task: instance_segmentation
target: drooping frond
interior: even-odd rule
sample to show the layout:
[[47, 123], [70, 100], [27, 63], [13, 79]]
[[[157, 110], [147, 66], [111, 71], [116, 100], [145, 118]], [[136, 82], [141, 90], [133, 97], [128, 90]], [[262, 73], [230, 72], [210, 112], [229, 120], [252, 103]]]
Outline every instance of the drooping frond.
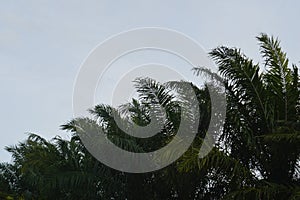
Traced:
[[216, 62], [218, 64], [220, 73], [227, 82], [228, 86], [229, 87], [225, 88], [231, 90], [232, 94], [234, 94], [248, 111], [252, 111], [254, 113], [248, 113], [251, 114], [258, 118], [257, 120], [261, 120], [261, 125], [266, 127], [264, 129], [270, 129], [271, 123], [271, 109], [267, 107], [264, 103], [268, 101], [265, 97], [265, 89], [261, 75], [257, 64], [253, 64], [253, 61], [246, 58], [238, 49], [228, 48], [223, 46], [213, 50], [210, 55]]
[[164, 86], [158, 82], [150, 78], [138, 78], [134, 80], [135, 85], [135, 89], [136, 87], [138, 93], [141, 100], [149, 101], [152, 103], [158, 103], [163, 106], [165, 106], [169, 103], [170, 103], [173, 98], [174, 98], [168, 89]]
[[224, 79], [215, 72], [213, 72], [209, 69], [205, 67], [195, 67], [191, 70], [193, 70], [195, 75], [198, 76], [203, 75], [208, 78], [211, 80], [209, 81], [216, 81], [222, 83], [224, 82]]

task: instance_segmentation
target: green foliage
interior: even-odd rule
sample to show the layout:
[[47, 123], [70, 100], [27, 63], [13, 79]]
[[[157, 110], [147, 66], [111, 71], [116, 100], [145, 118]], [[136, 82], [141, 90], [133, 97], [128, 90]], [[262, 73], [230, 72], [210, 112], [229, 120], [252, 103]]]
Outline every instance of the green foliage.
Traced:
[[[207, 200], [220, 199], [254, 199], [275, 200], [288, 199], [293, 200], [300, 199], [300, 83], [297, 65], [289, 66], [289, 62], [277, 39], [262, 34], [257, 37], [264, 62], [263, 68], [248, 58], [238, 49], [221, 46], [213, 50], [209, 54], [219, 67], [219, 74], [203, 68], [193, 68], [196, 75], [206, 75], [210, 80], [201, 89], [189, 82], [175, 82], [161, 83], [149, 78], [139, 78], [134, 81], [139, 97], [117, 108], [101, 104], [89, 110], [92, 118], [75, 118], [61, 127], [73, 134], [69, 140], [56, 137], [49, 141], [35, 134], [29, 134], [27, 140], [5, 149], [12, 154], [13, 163], [1, 163], [0, 168], [0, 199], [146, 199], [203, 199]], [[149, 152], [160, 148], [177, 139], [176, 135], [181, 121], [190, 122], [191, 127], [199, 121], [196, 138], [186, 153], [174, 163], [163, 169], [154, 172], [142, 174], [133, 174], [116, 171], [104, 165], [93, 157], [84, 146], [77, 133], [88, 132], [92, 127], [103, 131], [109, 140], [125, 150], [135, 152]], [[203, 139], [207, 132], [211, 116], [217, 114], [212, 112], [210, 91], [221, 95], [225, 92], [227, 103], [225, 127], [216, 138], [217, 143], [206, 157], [199, 158], [199, 149], [207, 144]], [[128, 135], [125, 130], [137, 126], [146, 126], [153, 121], [162, 123], [163, 127], [156, 136], [148, 138], [138, 138]], [[191, 87], [197, 98], [197, 104], [190, 104], [191, 95], [184, 90], [183, 83]], [[192, 111], [191, 107], [199, 109], [200, 115], [195, 115]], [[171, 152], [166, 152], [162, 157], [167, 160]], [[225, 91], [219, 89], [220, 84], [225, 84]], [[151, 108], [157, 109], [153, 117]], [[166, 112], [159, 112], [161, 108]]]
[[[280, 47], [279, 41], [262, 33], [257, 38], [260, 44], [261, 54], [265, 61], [264, 65], [266, 69], [261, 69], [258, 64], [254, 64], [252, 60], [243, 55], [239, 49], [224, 47], [219, 47], [213, 50], [210, 55], [216, 62], [219, 67], [219, 71], [222, 77], [226, 89], [227, 103], [227, 113], [224, 131], [220, 136], [219, 143], [217, 144], [219, 151], [224, 152], [227, 163], [212, 152], [212, 159], [209, 164], [210, 156], [200, 160], [198, 165], [200, 169], [207, 168], [215, 168], [215, 163], [220, 163], [220, 169], [227, 176], [228, 184], [232, 185], [227, 192], [224, 198], [233, 199], [296, 199], [299, 191], [299, 157], [300, 153], [299, 102], [300, 93], [298, 69], [295, 65], [289, 66], [287, 57]], [[237, 163], [242, 168], [234, 172], [233, 163]], [[248, 170], [248, 173], [240, 173], [246, 170]], [[236, 176], [240, 178], [230, 178]], [[253, 176], [249, 176], [250, 172]]]

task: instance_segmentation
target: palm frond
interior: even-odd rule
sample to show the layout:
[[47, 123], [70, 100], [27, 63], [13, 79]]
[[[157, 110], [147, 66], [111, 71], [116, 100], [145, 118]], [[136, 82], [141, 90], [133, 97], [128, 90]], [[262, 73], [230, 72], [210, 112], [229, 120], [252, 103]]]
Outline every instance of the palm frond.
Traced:
[[231, 90], [234, 94], [238, 96], [239, 101], [250, 111], [251, 110], [261, 122], [261, 126], [265, 126], [265, 129], [271, 129], [272, 116], [270, 113], [273, 109], [266, 107], [268, 99], [265, 99], [265, 95], [266, 91], [263, 82], [262, 77], [259, 71], [260, 70], [258, 65], [253, 63], [253, 61], [246, 58], [238, 49], [223, 47], [217, 48], [210, 52], [210, 56], [216, 61], [219, 66], [219, 70], [225, 81], [227, 81], [229, 87], [225, 89]]
[[268, 89], [273, 95], [274, 101], [279, 102], [274, 109], [278, 112], [277, 116], [274, 120], [280, 120], [282, 119], [286, 121], [288, 120], [288, 109], [290, 101], [290, 97], [295, 96], [295, 90], [291, 90], [292, 81], [293, 79], [292, 75], [291, 70], [288, 65], [289, 65], [289, 60], [288, 60], [285, 52], [281, 49], [279, 40], [273, 37], [269, 37], [265, 34], [262, 33], [261, 35], [257, 37], [258, 41], [260, 42], [261, 54], [265, 60], [265, 64], [268, 68], [267, 67], [267, 72], [264, 76], [264, 80], [266, 81]]

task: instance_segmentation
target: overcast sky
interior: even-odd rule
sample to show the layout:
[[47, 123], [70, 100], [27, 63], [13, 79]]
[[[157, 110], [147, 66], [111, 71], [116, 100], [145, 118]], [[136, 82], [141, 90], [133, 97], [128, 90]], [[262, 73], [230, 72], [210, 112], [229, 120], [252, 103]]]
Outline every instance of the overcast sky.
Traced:
[[[131, 1], [111, 0], [79, 1], [75, 0], [63, 1], [44, 0], [28, 1], [1, 0], [0, 13], [0, 87], [1, 99], [0, 110], [1, 132], [0, 149], [24, 140], [27, 132], [37, 133], [47, 138], [51, 138], [58, 134], [67, 137], [68, 133], [59, 130], [59, 126], [72, 118], [72, 97], [73, 85], [81, 63], [95, 46], [110, 36], [129, 29], [141, 27], [161, 27], [173, 29], [184, 33], [198, 41], [207, 51], [219, 45], [223, 45], [240, 47], [249, 56], [260, 62], [256, 37], [261, 31], [279, 37], [282, 42], [282, 46], [287, 53], [292, 62], [299, 64], [300, 36], [299, 20], [300, 16], [300, 1], [269, 0], [265, 1], [257, 0], [246, 1], [234, 0], [186, 1], [164, 0], [141, 0]], [[10, 155], [3, 150], [0, 151], [0, 161], [10, 161]]]

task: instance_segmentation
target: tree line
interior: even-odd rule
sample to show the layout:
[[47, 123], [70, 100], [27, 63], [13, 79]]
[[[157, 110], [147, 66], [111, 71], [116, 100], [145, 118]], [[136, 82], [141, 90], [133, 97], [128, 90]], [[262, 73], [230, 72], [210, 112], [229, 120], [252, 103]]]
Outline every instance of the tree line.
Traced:
[[[78, 127], [76, 122], [80, 120], [100, 128], [113, 143], [126, 150], [136, 152], [149, 152], [163, 147], [175, 138], [181, 120], [194, 120], [191, 112], [182, 113], [182, 103], [175, 95], [180, 92], [179, 82], [160, 83], [150, 78], [138, 78], [134, 81], [139, 97], [117, 108], [100, 104], [89, 110], [93, 117], [73, 119], [60, 127], [70, 132], [71, 138], [66, 140], [57, 136], [49, 141], [35, 134], [29, 134], [27, 140], [5, 148], [12, 155], [13, 163], [0, 163], [0, 199], [7, 199], [119, 199], [125, 200], [147, 199], [200, 199], [207, 200], [230, 199], [295, 200], [300, 199], [300, 83], [297, 65], [289, 63], [286, 53], [281, 49], [279, 39], [261, 33], [257, 38], [264, 63], [260, 64], [245, 56], [240, 49], [221, 46], [212, 50], [209, 55], [217, 64], [219, 72], [215, 73], [201, 67], [193, 68], [194, 76], [207, 75], [209, 80], [201, 87], [187, 82], [195, 92], [200, 112], [196, 136], [191, 146], [179, 159], [170, 165], [157, 171], [139, 174], [120, 172], [103, 164], [92, 156], [83, 144], [78, 134]], [[199, 158], [199, 149], [204, 143], [204, 138], [208, 130], [212, 114], [210, 92], [209, 88], [215, 88], [214, 92], [226, 95], [226, 116], [223, 129], [218, 132], [214, 146], [207, 156]], [[119, 128], [113, 116], [118, 115], [124, 122], [144, 126], [151, 123], [150, 108], [154, 103], [164, 108], [165, 114], [156, 113], [157, 120], [164, 120], [163, 129], [155, 136], [148, 138], [137, 138], [129, 135]], [[222, 83], [226, 91], [218, 90], [218, 83]]]

